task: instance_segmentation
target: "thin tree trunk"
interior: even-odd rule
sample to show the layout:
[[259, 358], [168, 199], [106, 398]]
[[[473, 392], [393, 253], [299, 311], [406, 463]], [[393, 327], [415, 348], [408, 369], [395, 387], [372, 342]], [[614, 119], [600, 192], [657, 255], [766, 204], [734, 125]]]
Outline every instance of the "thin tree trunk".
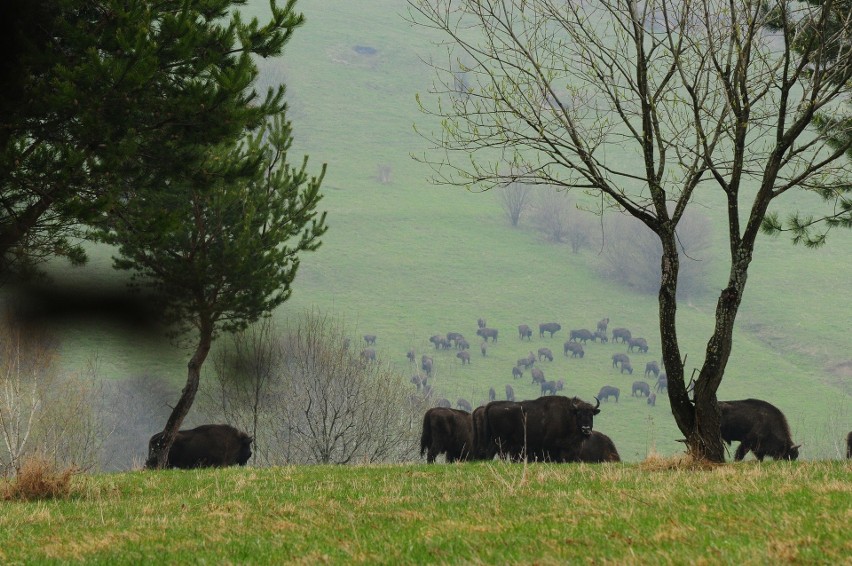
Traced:
[[204, 323], [199, 332], [199, 341], [195, 351], [188, 364], [187, 380], [178, 403], [174, 407], [162, 433], [160, 440], [154, 448], [146, 463], [146, 468], [164, 468], [167, 462], [169, 451], [180, 428], [193, 403], [199, 387], [201, 368], [209, 353], [212, 343], [213, 323]]

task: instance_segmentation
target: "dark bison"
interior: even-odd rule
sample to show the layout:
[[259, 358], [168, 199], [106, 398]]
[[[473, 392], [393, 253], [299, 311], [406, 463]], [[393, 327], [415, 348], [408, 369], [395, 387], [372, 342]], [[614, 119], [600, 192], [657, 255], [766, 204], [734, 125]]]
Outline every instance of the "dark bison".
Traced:
[[406, 356], [411, 363], [415, 363], [416, 355], [415, 350], [411, 349], [407, 352]]
[[655, 361], [651, 361], [646, 363], [645, 372], [645, 376], [648, 377], [653, 372], [655, 378], [658, 378], [660, 372], [659, 363]]
[[546, 358], [549, 361], [553, 362], [553, 356], [552, 351], [548, 348], [539, 348], [537, 352], [538, 354], [538, 360], [541, 361], [542, 357]]
[[480, 342], [480, 349], [482, 357], [487, 355], [487, 347], [486, 342], [482, 342], [481, 344]]
[[485, 409], [485, 455], [488, 460], [498, 453], [512, 460], [546, 460], [560, 462], [579, 460], [579, 452], [583, 439], [592, 433], [593, 417], [600, 412], [598, 405], [593, 406], [579, 399], [559, 396], [545, 396], [516, 403], [489, 403]]
[[598, 338], [600, 340], [602, 344], [607, 343], [608, 343], [608, 337], [606, 332], [598, 330], [594, 333], [594, 337], [591, 339], [595, 342]]
[[375, 345], [377, 337], [376, 335], [367, 334], [363, 336], [364, 341], [369, 345]]
[[493, 342], [496, 342], [498, 334], [498, 330], [491, 328], [484, 327], [477, 330], [476, 334], [481, 337], [486, 341], [491, 338]]
[[464, 411], [440, 407], [427, 410], [424, 416], [420, 447], [421, 458], [426, 453], [427, 463], [433, 463], [438, 455], [445, 454], [447, 463], [466, 460], [472, 448], [473, 441], [472, 420], [471, 414]]
[[617, 403], [619, 398], [620, 393], [620, 389], [616, 387], [607, 385], [601, 388], [597, 397], [603, 401], [607, 401], [610, 396], [614, 396]]
[[539, 324], [540, 337], [544, 337], [543, 336], [545, 332], [549, 332], [552, 339], [553, 334], [561, 330], [561, 324], [553, 322], [550, 323], [543, 323]]
[[523, 324], [518, 326], [519, 338], [522, 339], [526, 338], [531, 341], [532, 330], [527, 324]]
[[607, 328], [609, 323], [609, 318], [607, 317], [603, 319], [602, 319], [598, 322], [596, 327], [598, 331], [605, 333], [606, 333]]
[[468, 351], [464, 350], [463, 351], [459, 351], [456, 355], [456, 357], [460, 359], [462, 363], [463, 366], [465, 363], [470, 364], [470, 354]]
[[443, 336], [439, 335], [433, 335], [428, 340], [434, 344], [436, 349], [450, 349], [451, 345], [450, 341]]
[[577, 330], [571, 330], [570, 332], [569, 341], [579, 341], [585, 343], [589, 340], [594, 340], [595, 336], [592, 332], [587, 329], [579, 329]]
[[847, 459], [852, 459], [852, 432], [849, 432], [846, 438], [847, 448], [847, 450], [846, 455]]
[[472, 412], [472, 407], [470, 402], [463, 398], [459, 398], [456, 404], [456, 408], [470, 413]]
[[437, 408], [451, 408], [452, 406], [451, 401], [450, 403], [449, 399], [443, 398], [441, 398], [437, 400], [436, 405]]
[[514, 392], [512, 386], [507, 384], [505, 388], [506, 398], [507, 401], [515, 401], [515, 397]]
[[371, 348], [367, 348], [362, 350], [360, 354], [361, 359], [365, 361], [376, 361], [376, 353], [375, 349]]
[[581, 344], [576, 342], [566, 341], [563, 346], [564, 355], [568, 355], [569, 350], [571, 353], [571, 357], [575, 357], [584, 358], [584, 348]]
[[423, 381], [422, 377], [418, 374], [416, 374], [411, 377], [410, 382], [416, 386], [417, 390], [420, 390]]
[[[244, 466], [252, 455], [251, 449], [252, 437], [228, 424], [207, 424], [191, 429], [178, 431], [169, 451], [165, 467], [187, 469], [206, 467], [221, 467], [237, 465]], [[162, 448], [163, 432], [152, 435], [149, 441], [149, 452], [145, 467], [152, 468], [157, 466], [156, 452]]]
[[667, 390], [667, 374], [663, 373], [660, 373], [657, 379], [656, 383], [655, 388], [657, 392], [662, 392]]
[[649, 348], [647, 342], [644, 338], [638, 337], [636, 338], [632, 338], [628, 340], [628, 351], [633, 352], [635, 347], [640, 353], [647, 353]]
[[628, 329], [624, 328], [615, 328], [612, 332], [612, 341], [616, 342], [620, 339], [622, 343], [626, 343], [632, 337], [631, 333]]
[[469, 343], [466, 339], [462, 338], [461, 338], [456, 341], [456, 348], [460, 350], [466, 350], [470, 348], [470, 344]]
[[496, 392], [493, 386], [489, 388], [489, 392], [488, 396], [489, 398], [489, 402], [491, 401], [495, 401], [496, 399]]
[[527, 357], [518, 359], [516, 365], [519, 367], [523, 366], [526, 370], [527, 369], [533, 366], [537, 358], [530, 352]]
[[579, 461], [589, 463], [620, 462], [620, 457], [616, 448], [611, 438], [604, 434], [593, 430], [589, 436], [584, 439], [581, 445], [579, 453]]
[[622, 361], [621, 366], [620, 372], [622, 375], [625, 371], [629, 373], [628, 374], [632, 375], [633, 371], [632, 364], [628, 361]]
[[423, 355], [421, 358], [421, 369], [426, 372], [427, 375], [430, 376], [432, 375], [433, 365], [433, 359], [429, 356]]
[[792, 441], [789, 426], [784, 415], [779, 409], [768, 402], [756, 399], [740, 400], [719, 402], [721, 417], [721, 437], [729, 446], [732, 441], [741, 441], [734, 457], [737, 462], [741, 460], [751, 450], [760, 462], [767, 456], [777, 459], [797, 460], [799, 445], [794, 445]]
[[478, 328], [485, 328], [486, 326], [486, 320], [482, 318], [478, 318], [477, 323]]
[[522, 377], [523, 375], [523, 371], [520, 367], [516, 366], [512, 368], [512, 372], [513, 378], [517, 379]]
[[531, 372], [532, 380], [532, 384], [539, 383], [544, 383], [545, 379], [543, 371], [539, 368], [532, 368]]
[[656, 402], [656, 393], [653, 393], [653, 392], [648, 395], [647, 404], [651, 406], [655, 406]]
[[446, 339], [452, 343], [457, 345], [458, 341], [463, 339], [463, 335], [461, 333], [455, 332], [448, 332], [446, 335]]
[[612, 355], [612, 367], [619, 367], [619, 364], [630, 363], [629, 355], [621, 353], [616, 354]]
[[552, 395], [556, 395], [556, 393], [564, 388], [564, 382], [561, 380], [557, 381], [541, 381], [541, 395], [549, 394]]
[[643, 396], [643, 395], [647, 397], [651, 394], [649, 385], [643, 381], [634, 381], [632, 385], [632, 396]]

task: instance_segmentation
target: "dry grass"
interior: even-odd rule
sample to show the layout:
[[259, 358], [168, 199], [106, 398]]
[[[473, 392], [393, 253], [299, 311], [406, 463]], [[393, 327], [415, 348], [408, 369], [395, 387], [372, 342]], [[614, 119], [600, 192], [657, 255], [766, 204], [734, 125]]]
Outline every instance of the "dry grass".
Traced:
[[676, 470], [689, 471], [714, 470], [725, 465], [697, 459], [688, 454], [681, 454], [670, 456], [662, 456], [652, 451], [639, 465], [640, 470], [648, 472], [661, 471], [671, 471]]
[[15, 477], [2, 487], [2, 500], [21, 500], [25, 501], [64, 498], [70, 496], [73, 492], [71, 480], [77, 470], [73, 468], [58, 470], [50, 459], [40, 456], [30, 456], [24, 460]]

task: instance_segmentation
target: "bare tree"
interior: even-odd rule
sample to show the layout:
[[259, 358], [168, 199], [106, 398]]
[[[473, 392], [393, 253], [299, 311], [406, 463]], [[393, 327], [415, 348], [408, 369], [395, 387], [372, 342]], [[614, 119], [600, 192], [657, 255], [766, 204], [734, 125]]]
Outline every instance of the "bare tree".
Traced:
[[545, 190], [536, 192], [533, 207], [533, 218], [536, 229], [543, 233], [548, 241], [556, 243], [570, 243], [573, 253], [577, 253], [583, 248], [589, 246], [592, 240], [592, 222], [579, 210], [575, 198], [563, 191]]
[[[561, 0], [408, 0], [413, 22], [439, 31], [449, 60], [472, 59], [468, 97], [456, 97], [442, 66], [435, 64], [437, 105], [430, 107], [419, 96], [423, 110], [439, 118], [443, 130], [433, 140], [438, 150], [423, 157], [433, 165], [434, 182], [485, 188], [501, 187], [508, 181], [496, 159], [526, 173], [513, 181], [581, 189], [599, 198], [601, 209], [615, 207], [641, 221], [661, 241], [661, 277], [658, 294], [663, 361], [667, 369], [672, 412], [691, 454], [714, 461], [724, 461], [716, 394], [731, 354], [734, 324], [744, 292], [759, 232], [781, 228], [769, 207], [796, 190], [815, 192], [826, 204], [821, 213], [794, 224], [795, 235], [814, 245], [824, 241], [816, 232], [851, 224], [850, 163], [844, 158], [852, 143], [849, 120], [834, 123], [831, 144], [809, 128], [819, 113], [842, 112], [851, 92], [852, 16], [831, 0], [816, 4], [779, 0], [592, 0], [574, 3]], [[727, 223], [728, 281], [718, 298], [715, 321], [691, 400], [687, 392], [676, 318], [680, 264], [677, 229], [688, 208], [699, 200], [723, 206]]]
[[532, 206], [532, 188], [530, 185], [518, 182], [509, 182], [499, 188], [497, 194], [503, 209], [506, 215], [513, 227], [517, 227], [521, 217]]

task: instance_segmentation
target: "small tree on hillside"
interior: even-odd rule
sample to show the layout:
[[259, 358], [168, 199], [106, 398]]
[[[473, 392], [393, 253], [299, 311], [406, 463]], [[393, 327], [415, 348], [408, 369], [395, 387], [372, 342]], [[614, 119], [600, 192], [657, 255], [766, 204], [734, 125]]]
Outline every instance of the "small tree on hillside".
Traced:
[[522, 215], [532, 207], [532, 188], [530, 185], [518, 182], [509, 182], [499, 188], [497, 193], [502, 207], [506, 215], [513, 227], [517, 227]]
[[119, 248], [116, 267], [133, 271], [136, 283], [153, 291], [152, 298], [159, 303], [165, 320], [179, 336], [193, 329], [196, 341], [188, 367], [186, 385], [163, 430], [162, 443], [156, 447], [152, 466], [163, 466], [175, 435], [193, 403], [199, 385], [201, 368], [219, 331], [239, 331], [288, 299], [299, 264], [299, 253], [315, 250], [325, 229], [325, 214], [317, 216], [322, 175], [308, 179], [306, 157], [299, 169], [290, 168], [285, 155], [292, 142], [289, 124], [278, 119], [233, 149], [227, 146], [211, 152], [192, 178], [172, 178], [160, 190], [128, 191], [125, 207], [117, 208], [100, 237]]
[[[473, 93], [464, 98], [453, 95], [452, 79], [438, 69], [437, 91], [442, 99], [432, 111], [444, 127], [434, 141], [440, 150], [433, 162], [436, 182], [498, 189], [509, 181], [494, 162], [510, 162], [511, 170], [526, 173], [510, 180], [584, 190], [599, 198], [602, 210], [613, 206], [638, 219], [659, 239], [661, 247], [658, 299], [663, 363], [667, 370], [672, 413], [691, 454], [714, 461], [725, 460], [716, 395], [732, 352], [734, 328], [760, 229], [783, 229], [771, 209], [789, 193], [813, 191], [828, 205], [818, 214], [790, 222], [799, 240], [818, 245], [824, 241], [822, 226], [852, 226], [851, 166], [844, 156], [852, 144], [851, 120], [832, 120], [829, 141], [808, 128], [819, 114], [843, 113], [852, 91], [852, 26], [848, 1], [732, 0], [592, 0], [572, 3], [559, 0], [408, 0], [414, 21], [441, 33], [450, 60], [471, 59]], [[717, 301], [714, 328], [709, 338], [692, 399], [685, 384], [676, 313], [681, 269], [677, 232], [684, 215], [700, 198], [706, 204], [718, 203], [725, 213], [729, 275]]]

